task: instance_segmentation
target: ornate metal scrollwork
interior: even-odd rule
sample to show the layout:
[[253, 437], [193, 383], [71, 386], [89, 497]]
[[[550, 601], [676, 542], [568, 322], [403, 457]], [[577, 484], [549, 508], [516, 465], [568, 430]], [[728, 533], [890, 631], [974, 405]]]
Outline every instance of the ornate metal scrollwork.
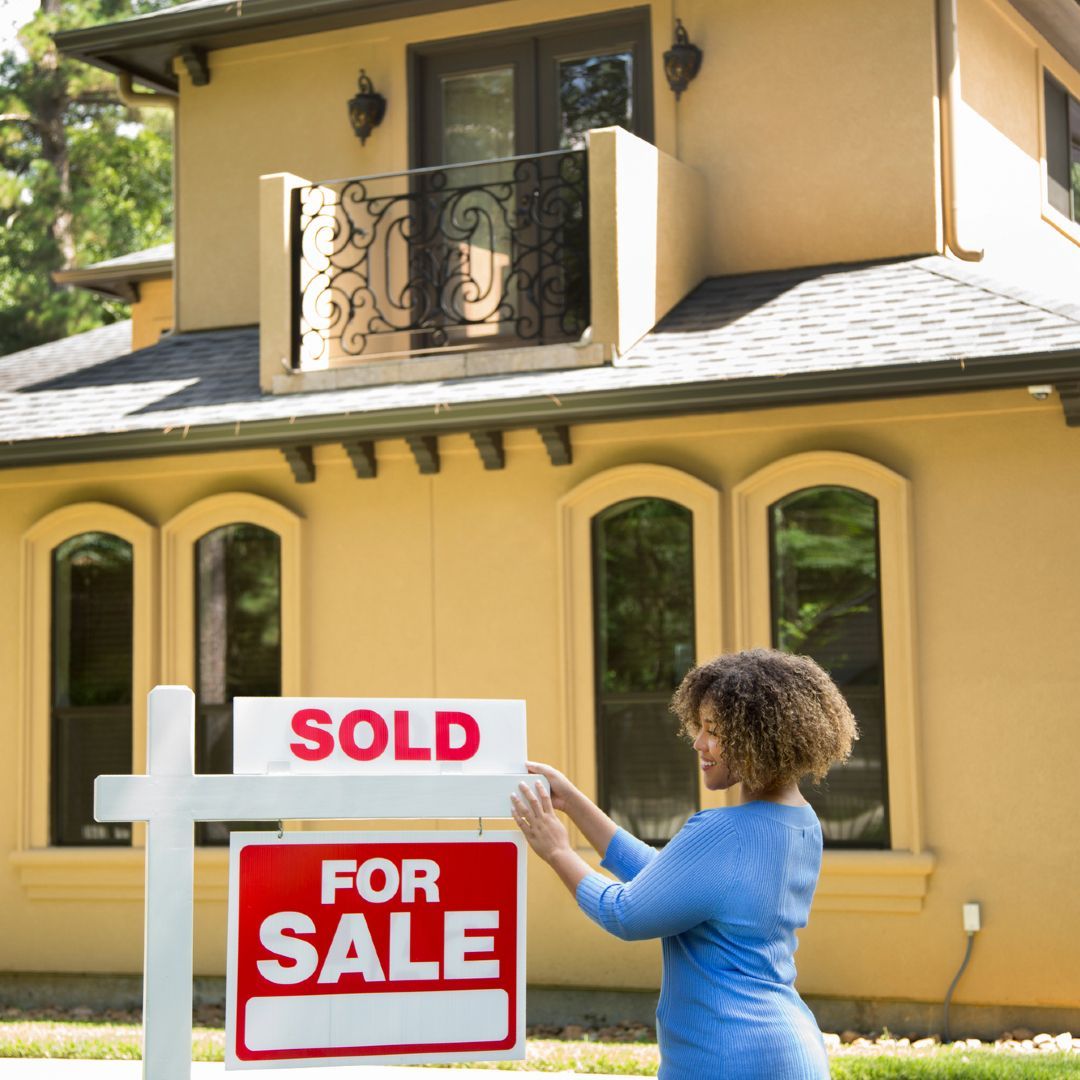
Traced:
[[585, 151], [569, 151], [476, 164], [421, 170], [385, 177], [351, 179], [298, 188], [294, 193], [293, 240], [296, 260], [295, 367], [320, 367], [336, 361], [446, 349], [504, 345], [520, 340], [538, 344], [579, 338], [589, 322], [587, 157]]

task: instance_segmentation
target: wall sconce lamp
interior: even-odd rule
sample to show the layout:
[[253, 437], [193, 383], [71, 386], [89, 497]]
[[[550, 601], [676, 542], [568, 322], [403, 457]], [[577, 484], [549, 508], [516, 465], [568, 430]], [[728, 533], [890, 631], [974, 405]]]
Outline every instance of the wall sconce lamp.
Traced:
[[358, 82], [358, 93], [348, 101], [349, 116], [354, 131], [363, 145], [373, 129], [380, 124], [385, 114], [387, 101], [382, 95], [375, 91], [372, 83], [365, 71], [361, 69]]
[[680, 19], [676, 19], [675, 40], [671, 48], [665, 52], [663, 58], [664, 69], [670, 88], [674, 91], [677, 102], [683, 92], [698, 73], [702, 60], [702, 50], [697, 46], [689, 42], [687, 33]]

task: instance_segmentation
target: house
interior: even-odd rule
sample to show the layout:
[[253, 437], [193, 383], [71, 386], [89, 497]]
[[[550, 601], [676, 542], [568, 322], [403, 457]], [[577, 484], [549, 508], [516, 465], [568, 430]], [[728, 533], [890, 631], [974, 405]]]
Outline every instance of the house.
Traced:
[[[2, 632], [0, 812], [8, 858], [0, 867], [0, 986], [81, 985], [117, 995], [141, 969], [142, 829], [92, 821], [91, 778], [144, 767], [146, 692], [159, 682], [196, 690], [200, 768], [227, 770], [233, 694], [401, 695], [526, 698], [531, 755], [561, 767], [622, 822], [661, 844], [691, 811], [723, 801], [701, 788], [692, 754], [675, 737], [665, 703], [688, 665], [724, 650], [773, 645], [817, 655], [849, 696], [863, 732], [852, 762], [809, 792], [828, 844], [810, 922], [800, 938], [798, 986], [825, 1025], [940, 1031], [942, 1001], [965, 952], [962, 904], [978, 901], [983, 923], [953, 1000], [953, 1031], [989, 1035], [1016, 1024], [1075, 1032], [1080, 1016], [1075, 796], [1080, 580], [1073, 572], [1080, 506], [1080, 11], [1066, 0], [653, 0], [551, 0], [541, 8], [518, 0], [196, 0], [148, 15], [57, 35], [62, 50], [115, 73], [124, 91], [176, 112], [176, 239], [168, 270], [173, 298], [122, 323], [0, 359], [0, 588], [13, 602]], [[532, 872], [529, 885], [531, 1011], [620, 1015], [639, 1010], [660, 979], [656, 943], [619, 944], [578, 915], [552, 874]], [[196, 974], [220, 977], [224, 961], [227, 826], [202, 827], [196, 862]], [[69, 274], [72, 285], [134, 291], [140, 256]], [[701, 49], [700, 72], [673, 91], [664, 68], [673, 44]]]

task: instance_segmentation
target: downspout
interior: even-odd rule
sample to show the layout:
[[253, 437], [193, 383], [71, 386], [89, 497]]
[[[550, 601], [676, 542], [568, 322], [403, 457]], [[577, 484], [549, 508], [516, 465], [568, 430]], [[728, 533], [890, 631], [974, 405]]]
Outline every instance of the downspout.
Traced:
[[119, 72], [117, 76], [117, 83], [118, 95], [123, 103], [133, 108], [152, 107], [166, 107], [175, 113], [177, 106], [177, 96], [154, 92], [135, 92], [133, 86], [133, 78], [130, 72]]
[[958, 38], [957, 0], [937, 0], [942, 160], [942, 198], [944, 233], [947, 248], [959, 259], [976, 262], [982, 260], [985, 250], [965, 248], [960, 241], [958, 185], [959, 159], [956, 118], [961, 100], [961, 86]]

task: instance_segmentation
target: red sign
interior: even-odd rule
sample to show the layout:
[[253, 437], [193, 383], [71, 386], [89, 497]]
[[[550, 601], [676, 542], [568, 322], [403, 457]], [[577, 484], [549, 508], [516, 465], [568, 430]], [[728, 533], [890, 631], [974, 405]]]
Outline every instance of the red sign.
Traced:
[[482, 835], [450, 832], [233, 834], [230, 864], [226, 1061], [227, 1068], [325, 1064], [494, 1060], [524, 1058], [524, 851], [519, 833], [501, 831]]

